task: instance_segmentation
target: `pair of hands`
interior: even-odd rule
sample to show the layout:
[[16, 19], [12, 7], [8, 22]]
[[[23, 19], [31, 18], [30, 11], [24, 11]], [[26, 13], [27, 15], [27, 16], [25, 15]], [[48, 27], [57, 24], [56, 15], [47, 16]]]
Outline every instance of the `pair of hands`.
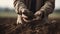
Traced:
[[31, 11], [27, 10], [24, 10], [22, 13], [22, 17], [25, 22], [30, 22], [37, 21], [42, 19], [43, 15], [44, 12], [39, 11], [35, 12], [35, 13], [34, 15]]

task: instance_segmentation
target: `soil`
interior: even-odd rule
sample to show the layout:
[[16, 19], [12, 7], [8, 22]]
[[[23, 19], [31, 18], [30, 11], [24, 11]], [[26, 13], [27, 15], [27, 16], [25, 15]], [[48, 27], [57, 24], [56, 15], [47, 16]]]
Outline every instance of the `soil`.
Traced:
[[[16, 25], [16, 21], [17, 19], [16, 18], [0, 18], [0, 34], [8, 34], [9, 32], [10, 34], [18, 34], [21, 30], [20, 30], [21, 25]], [[58, 18], [58, 19], [49, 19], [50, 22], [52, 22], [48, 28], [50, 28], [50, 29], [48, 29], [48, 33], [47, 34], [60, 34], [60, 19]], [[29, 34], [30, 33], [29, 31], [32, 31], [33, 32], [32, 30], [30, 30], [29, 28], [27, 28], [28, 30], [27, 30], [27, 34]], [[45, 29], [43, 29], [45, 32], [44, 34], [46, 34], [46, 31], [45, 30], [47, 28], [45, 27], [46, 25], [44, 26]], [[26, 33], [24, 33], [25, 30], [23, 30], [22, 34], [26, 34]], [[34, 33], [31, 33], [31, 34], [34, 34]], [[38, 34], [38, 33], [35, 33], [35, 34]], [[25, 28], [23, 27], [23, 29]], [[14, 33], [12, 33], [13, 31]], [[37, 28], [39, 28], [37, 27]], [[42, 30], [42, 29], [41, 30]], [[10, 32], [11, 32], [11, 33]], [[16, 33], [17, 32], [17, 33]]]

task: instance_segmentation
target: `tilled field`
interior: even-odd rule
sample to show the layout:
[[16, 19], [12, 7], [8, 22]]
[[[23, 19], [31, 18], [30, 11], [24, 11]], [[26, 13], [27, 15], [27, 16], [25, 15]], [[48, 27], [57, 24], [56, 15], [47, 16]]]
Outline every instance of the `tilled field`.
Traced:
[[[46, 29], [49, 32], [47, 34], [60, 34], [60, 19], [51, 19], [49, 20], [50, 22], [55, 22], [47, 25], [46, 23], [45, 25], [43, 26], [44, 28], [41, 27], [41, 30], [39, 31], [39, 29], [38, 30], [36, 30], [37, 32], [36, 32], [32, 30], [29, 27], [23, 27], [22, 32], [21, 34], [26, 34], [26, 32], [27, 32], [27, 34], [46, 34]], [[16, 18], [0, 18], [0, 34], [19, 34], [21, 32], [20, 27], [21, 27], [21, 25], [16, 25]], [[36, 28], [38, 28], [37, 26]], [[49, 28], [47, 29], [47, 28]], [[27, 31], [25, 32], [25, 31]], [[34, 32], [32, 33], [32, 32]], [[49, 26], [50, 25], [50, 26]], [[48, 27], [47, 26], [48, 26]], [[43, 33], [42, 32], [43, 32]]]

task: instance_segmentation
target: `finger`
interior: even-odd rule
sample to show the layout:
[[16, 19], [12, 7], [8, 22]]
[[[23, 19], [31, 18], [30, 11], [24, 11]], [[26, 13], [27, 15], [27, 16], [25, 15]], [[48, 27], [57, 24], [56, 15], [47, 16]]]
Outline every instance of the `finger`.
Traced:
[[24, 21], [28, 23], [29, 22], [31, 22], [31, 20], [26, 20], [28, 19], [23, 18]]
[[22, 18], [29, 18], [23, 14], [22, 13]]

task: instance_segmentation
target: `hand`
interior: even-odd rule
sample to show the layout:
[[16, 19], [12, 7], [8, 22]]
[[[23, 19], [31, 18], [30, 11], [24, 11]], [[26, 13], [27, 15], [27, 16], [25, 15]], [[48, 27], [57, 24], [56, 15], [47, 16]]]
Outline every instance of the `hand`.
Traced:
[[33, 15], [33, 13], [27, 9], [23, 9], [25, 10], [22, 10], [22, 14], [27, 15], [25, 16], [32, 17]]
[[30, 12], [28, 9], [24, 9], [22, 12], [23, 21], [27, 22], [31, 22], [33, 18], [34, 15], [31, 10]]
[[37, 21], [42, 19], [44, 16], [44, 12], [38, 11], [34, 14], [35, 18], [32, 20], [37, 20]]
[[24, 9], [22, 12], [22, 13], [26, 18], [27, 16], [30, 21], [33, 17], [34, 15], [31, 10], [30, 12], [28, 9]]
[[28, 18], [30, 17], [25, 16], [27, 15], [22, 14], [22, 18], [24, 22], [28, 23], [32, 21]]

